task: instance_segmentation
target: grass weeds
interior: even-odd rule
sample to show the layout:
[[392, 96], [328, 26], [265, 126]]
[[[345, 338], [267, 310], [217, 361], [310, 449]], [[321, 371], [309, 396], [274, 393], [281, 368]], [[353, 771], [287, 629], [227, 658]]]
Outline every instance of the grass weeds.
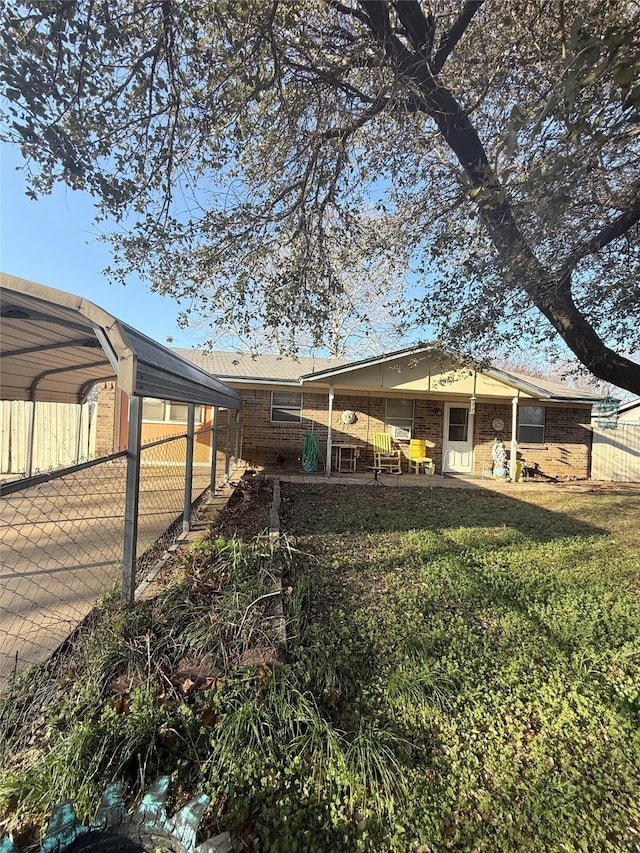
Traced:
[[[231, 830], [238, 850], [308, 853], [471, 851], [638, 851], [640, 847], [640, 545], [636, 528], [639, 506], [637, 497], [522, 492], [521, 500], [491, 493], [431, 489], [382, 491], [318, 485], [284, 488], [286, 536], [277, 554], [267, 537], [216, 536], [197, 544], [154, 599], [124, 608], [113, 598], [67, 656], [20, 677], [0, 703], [0, 807], [5, 828], [23, 832], [30, 823], [40, 829], [54, 804], [67, 797], [85, 818], [93, 813], [105, 784], [114, 779], [123, 780], [132, 799], [161, 772], [171, 774], [177, 803], [200, 791], [209, 794], [208, 830]], [[289, 648], [287, 657], [277, 648], [272, 593], [282, 577]]]

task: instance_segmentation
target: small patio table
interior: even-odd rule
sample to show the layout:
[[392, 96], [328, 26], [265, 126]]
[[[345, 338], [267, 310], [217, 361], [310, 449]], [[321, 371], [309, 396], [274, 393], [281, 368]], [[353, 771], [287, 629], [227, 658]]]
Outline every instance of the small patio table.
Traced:
[[373, 478], [365, 483], [365, 485], [371, 484], [380, 486], [384, 487], [386, 485], [381, 481], [379, 479], [379, 474], [384, 473], [384, 469], [376, 466], [367, 466], [367, 470], [371, 471], [373, 474]]
[[[356, 473], [358, 456], [359, 444], [338, 443], [334, 443], [332, 448], [335, 454], [335, 470], [341, 473], [346, 472], [351, 472]], [[344, 455], [343, 451], [349, 451]]]

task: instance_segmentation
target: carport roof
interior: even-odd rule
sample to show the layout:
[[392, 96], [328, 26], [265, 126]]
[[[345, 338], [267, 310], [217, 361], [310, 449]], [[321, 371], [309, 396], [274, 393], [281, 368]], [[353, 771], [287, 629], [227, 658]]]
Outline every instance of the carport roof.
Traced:
[[130, 395], [240, 409], [240, 395], [214, 376], [149, 338], [84, 298], [0, 272], [0, 400], [32, 400], [52, 402], [83, 402], [95, 382], [116, 378], [123, 391]]

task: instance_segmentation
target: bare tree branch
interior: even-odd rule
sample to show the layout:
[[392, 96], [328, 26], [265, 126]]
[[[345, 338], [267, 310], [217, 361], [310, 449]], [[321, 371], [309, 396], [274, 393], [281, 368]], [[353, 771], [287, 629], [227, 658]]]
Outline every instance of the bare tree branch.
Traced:
[[599, 232], [577, 247], [571, 254], [563, 266], [562, 276], [570, 275], [580, 261], [589, 255], [597, 253], [615, 240], [627, 233], [632, 227], [640, 222], [640, 184], [636, 189], [635, 198], [627, 210], [622, 213], [615, 219], [604, 226]]
[[467, 0], [459, 17], [449, 31], [445, 33], [441, 41], [435, 57], [432, 63], [432, 69], [434, 74], [438, 74], [442, 69], [447, 59], [461, 39], [474, 16], [483, 4], [484, 0]]
[[328, 6], [347, 16], [355, 18], [367, 24], [366, 16], [361, 11], [354, 7], [345, 5], [337, 0], [326, 0]]
[[426, 15], [417, 0], [393, 0], [393, 5], [399, 20], [400, 20], [415, 51], [427, 60], [432, 51], [435, 28], [433, 14], [428, 3], [426, 7]]
[[322, 138], [326, 140], [335, 139], [340, 139], [345, 140], [355, 132], [366, 124], [374, 117], [382, 112], [390, 104], [390, 99], [386, 97], [381, 97], [368, 109], [364, 111], [358, 119], [346, 126], [329, 130], [322, 133]]

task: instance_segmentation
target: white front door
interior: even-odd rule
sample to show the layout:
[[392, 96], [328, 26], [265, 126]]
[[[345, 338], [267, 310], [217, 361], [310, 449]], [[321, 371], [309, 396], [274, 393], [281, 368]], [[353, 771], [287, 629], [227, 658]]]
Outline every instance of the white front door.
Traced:
[[443, 452], [443, 471], [454, 473], [472, 473], [472, 437], [469, 430], [469, 405], [454, 403], [445, 403], [445, 418]]

